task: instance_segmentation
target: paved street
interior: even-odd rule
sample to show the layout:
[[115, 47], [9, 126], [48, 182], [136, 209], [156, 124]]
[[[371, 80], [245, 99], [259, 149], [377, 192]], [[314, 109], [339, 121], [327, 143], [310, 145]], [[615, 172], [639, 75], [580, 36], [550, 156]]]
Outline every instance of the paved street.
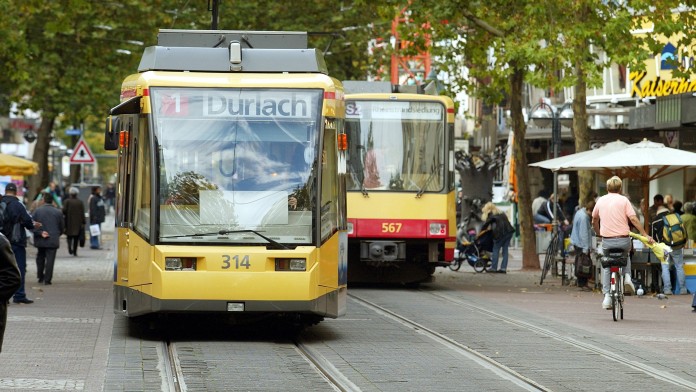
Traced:
[[[0, 390], [30, 391], [41, 390], [79, 391], [160, 389], [159, 383], [152, 384], [143, 378], [143, 369], [131, 369], [122, 361], [142, 355], [142, 345], [134, 351], [124, 323], [113, 315], [111, 285], [113, 266], [113, 215], [103, 229], [104, 250], [80, 248], [77, 257], [67, 255], [67, 247], [63, 241], [56, 263], [53, 285], [46, 286], [36, 283], [35, 248], [29, 246], [27, 292], [36, 303], [29, 305], [10, 304], [8, 322], [3, 351], [0, 355]], [[561, 286], [559, 278], [550, 277], [543, 286], [538, 286], [538, 272], [522, 272], [519, 249], [512, 249], [508, 275], [479, 273], [465, 265], [459, 272], [437, 269], [435, 284], [424, 285], [423, 289], [435, 293], [441, 290], [456, 290], [469, 300], [478, 298], [487, 308], [510, 307], [524, 313], [534, 314], [537, 320], [549, 325], [564, 325], [600, 339], [604, 336], [623, 341], [627, 352], [643, 352], [647, 358], [673, 358], [673, 363], [661, 363], [665, 370], [693, 376], [696, 360], [695, 339], [691, 330], [696, 313], [691, 312], [691, 296], [674, 296], [664, 301], [652, 296], [627, 298], [626, 319], [617, 323], [611, 321], [611, 313], [600, 308], [601, 294], [597, 292], [579, 292], [576, 287]], [[317, 331], [329, 331], [350, 322], [364, 312], [354, 302], [345, 320], [326, 320]], [[387, 349], [376, 342], [375, 349]], [[341, 339], [333, 338], [334, 344], [339, 344]], [[151, 379], [159, 381], [156, 373]]]

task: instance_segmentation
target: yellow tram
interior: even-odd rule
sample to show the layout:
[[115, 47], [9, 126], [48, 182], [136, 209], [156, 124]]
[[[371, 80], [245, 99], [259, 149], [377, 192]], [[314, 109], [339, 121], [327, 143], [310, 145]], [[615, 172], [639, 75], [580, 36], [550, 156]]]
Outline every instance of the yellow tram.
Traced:
[[114, 311], [127, 316], [166, 313], [207, 312], [232, 315], [233, 320], [263, 314], [287, 316], [307, 324], [345, 314], [347, 271], [347, 248], [345, 184], [346, 139], [343, 129], [345, 109], [342, 83], [328, 76], [321, 51], [307, 48], [306, 33], [160, 30], [157, 46], [146, 48], [137, 73], [126, 78], [121, 87], [121, 103], [110, 110], [105, 137], [105, 149], [118, 150], [118, 178], [116, 208], [117, 249], [114, 282]]
[[396, 283], [415, 284], [429, 281], [437, 266], [446, 266], [453, 260], [456, 243], [455, 188], [454, 159], [454, 105], [449, 97], [417, 93], [393, 92], [390, 83], [345, 81], [346, 95], [346, 131], [349, 141], [347, 190], [349, 231], [348, 238], [349, 282]]

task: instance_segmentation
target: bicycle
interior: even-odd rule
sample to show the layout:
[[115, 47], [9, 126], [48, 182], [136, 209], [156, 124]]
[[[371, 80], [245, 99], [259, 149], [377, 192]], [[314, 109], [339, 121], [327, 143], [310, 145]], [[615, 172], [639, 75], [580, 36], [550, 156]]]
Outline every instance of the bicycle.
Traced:
[[[562, 238], [559, 234], [564, 232], [563, 228], [559, 226], [558, 230], [553, 235], [545, 253], [545, 258], [541, 273], [540, 282], [539, 284], [542, 285], [544, 280], [554, 264], [559, 260], [563, 261], [562, 268], [562, 277], [563, 281], [562, 284], [565, 285], [566, 283], [565, 260], [567, 253], [563, 244], [563, 239], [565, 235]], [[561, 258], [558, 258], [559, 254]]]
[[620, 248], [612, 248], [604, 252], [604, 255], [601, 259], [601, 264], [603, 268], [609, 268], [611, 273], [609, 294], [611, 298], [612, 314], [613, 320], [617, 321], [624, 318], [623, 312], [624, 296], [624, 285], [623, 268], [627, 265], [628, 255], [628, 251]]

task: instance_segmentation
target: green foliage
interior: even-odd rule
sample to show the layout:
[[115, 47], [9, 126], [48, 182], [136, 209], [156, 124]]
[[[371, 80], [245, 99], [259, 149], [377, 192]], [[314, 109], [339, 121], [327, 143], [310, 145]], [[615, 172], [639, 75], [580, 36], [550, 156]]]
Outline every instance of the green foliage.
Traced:
[[[102, 154], [103, 118], [109, 109], [118, 104], [120, 87], [123, 79], [136, 71], [143, 49], [156, 43], [158, 29], [211, 29], [211, 17], [206, 1], [170, 0], [127, 0], [100, 2], [87, 0], [25, 1], [0, 0], [0, 60], [7, 65], [0, 74], [0, 105], [9, 109], [9, 102], [17, 102], [21, 109], [29, 109], [52, 121], [38, 137], [36, 154], [46, 154], [51, 137], [63, 138], [69, 147], [75, 143], [62, 135], [62, 130], [84, 124], [86, 138], [95, 154]], [[367, 50], [368, 40], [375, 35], [374, 26], [389, 25], [389, 19], [383, 21], [365, 16], [376, 16], [376, 7], [372, 2], [348, 1], [339, 4], [320, 0], [301, 1], [295, 0], [280, 2], [267, 0], [252, 2], [225, 1], [220, 2], [218, 28], [230, 30], [294, 30], [310, 32], [308, 45], [323, 49], [331, 75], [339, 79], [364, 79], [370, 66]], [[107, 178], [113, 171], [113, 159], [100, 160], [101, 176]], [[46, 157], [35, 156], [44, 177], [48, 175]], [[56, 117], [56, 129], [51, 125]]]

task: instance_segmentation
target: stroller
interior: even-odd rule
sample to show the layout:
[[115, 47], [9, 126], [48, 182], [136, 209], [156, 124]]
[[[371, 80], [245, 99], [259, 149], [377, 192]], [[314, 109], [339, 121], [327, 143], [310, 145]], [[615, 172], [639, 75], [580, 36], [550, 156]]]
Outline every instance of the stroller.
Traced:
[[456, 271], [460, 269], [462, 263], [465, 261], [478, 273], [485, 271], [491, 266], [491, 260], [490, 253], [493, 247], [493, 236], [491, 230], [488, 229], [476, 234], [474, 230], [470, 230], [467, 234], [467, 238], [460, 238], [460, 243], [455, 251], [455, 257], [453, 261], [449, 266], [451, 270]]

